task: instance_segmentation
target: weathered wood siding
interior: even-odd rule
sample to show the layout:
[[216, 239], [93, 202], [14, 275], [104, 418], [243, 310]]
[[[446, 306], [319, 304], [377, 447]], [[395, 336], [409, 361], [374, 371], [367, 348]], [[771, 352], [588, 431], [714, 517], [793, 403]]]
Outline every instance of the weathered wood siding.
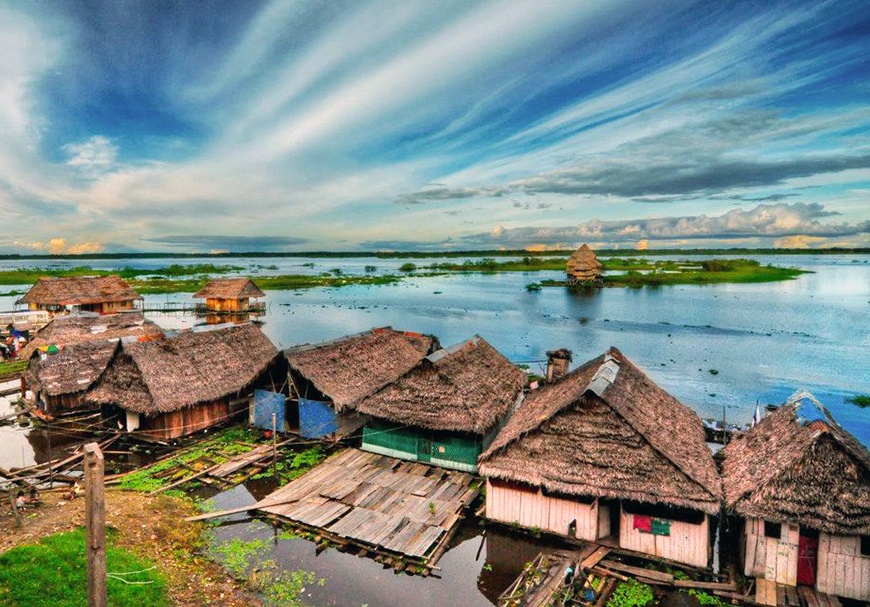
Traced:
[[694, 524], [682, 521], [670, 521], [670, 535], [654, 535], [634, 528], [634, 515], [621, 509], [619, 546], [623, 548], [703, 568], [708, 567], [710, 558], [710, 517], [706, 514], [700, 524]]
[[527, 528], [536, 528], [568, 537], [570, 523], [576, 519], [576, 531], [573, 536], [581, 539], [594, 540], [598, 538], [598, 513], [597, 502], [586, 504], [576, 501], [543, 495], [540, 489], [510, 484], [487, 479], [486, 516], [491, 519], [511, 524], [515, 523]]
[[249, 298], [233, 299], [207, 298], [206, 301], [206, 305], [207, 309], [217, 311], [227, 311], [229, 312], [246, 310], [249, 306]]
[[870, 601], [870, 557], [862, 556], [860, 550], [860, 536], [840, 536], [821, 533], [819, 539], [817, 578], [817, 588], [820, 592], [865, 601]]
[[760, 519], [747, 519], [745, 526], [744, 572], [746, 576], [759, 577], [794, 587], [797, 583], [798, 550], [799, 538], [799, 527], [781, 523], [780, 539], [766, 537], [764, 531], [764, 521]]
[[[140, 431], [146, 432], [152, 437], [158, 439], [169, 439], [184, 436], [212, 426], [227, 420], [230, 416], [230, 408], [226, 400], [200, 404], [180, 410], [154, 416], [140, 416]], [[240, 413], [245, 410], [241, 407], [235, 413]]]
[[45, 404], [45, 412], [51, 415], [55, 415], [69, 413], [75, 411], [82, 411], [80, 412], [100, 410], [98, 406], [85, 406], [84, 399], [85, 392], [71, 393], [51, 396], [41, 392], [37, 397], [42, 399]]

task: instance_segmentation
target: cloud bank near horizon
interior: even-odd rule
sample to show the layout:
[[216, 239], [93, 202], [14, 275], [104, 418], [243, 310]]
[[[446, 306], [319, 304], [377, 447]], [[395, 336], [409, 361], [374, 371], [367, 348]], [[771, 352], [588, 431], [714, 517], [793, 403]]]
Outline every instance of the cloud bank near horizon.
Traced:
[[[281, 0], [199, 3], [179, 1], [63, 3], [0, 3], [0, 209], [7, 231], [0, 239], [0, 253], [45, 250], [62, 239], [64, 250], [131, 250], [204, 251], [257, 245], [273, 250], [366, 248], [373, 243], [409, 243], [409, 247], [484, 243], [494, 223], [506, 226], [502, 239], [530, 240], [535, 229], [554, 241], [579, 226], [621, 242], [621, 230], [637, 230], [661, 241], [735, 239], [771, 245], [793, 235], [814, 246], [847, 241], [870, 246], [870, 237], [859, 228], [870, 219], [870, 91], [865, 82], [870, 69], [870, 16], [860, 2], [707, 3], [677, 0], [654, 6], [622, 1], [488, 2], [285, 2]], [[753, 214], [758, 204], [787, 200], [798, 205], [770, 212], [799, 219], [804, 231], [722, 229], [715, 220], [725, 216], [765, 225]]]

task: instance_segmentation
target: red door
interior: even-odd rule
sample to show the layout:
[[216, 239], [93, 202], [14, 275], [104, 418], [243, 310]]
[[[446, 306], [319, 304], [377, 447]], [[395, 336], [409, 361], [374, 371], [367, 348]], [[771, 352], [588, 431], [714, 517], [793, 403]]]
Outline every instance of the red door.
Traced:
[[818, 537], [809, 537], [802, 534], [799, 537], [798, 554], [797, 585], [815, 586], [816, 580], [816, 576], [818, 545]]

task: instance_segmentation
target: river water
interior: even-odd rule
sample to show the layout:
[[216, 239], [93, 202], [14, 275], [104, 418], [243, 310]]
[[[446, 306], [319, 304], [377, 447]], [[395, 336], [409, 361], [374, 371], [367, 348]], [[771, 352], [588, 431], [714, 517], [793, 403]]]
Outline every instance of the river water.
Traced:
[[[756, 257], [762, 262], [811, 270], [791, 281], [750, 284], [690, 285], [638, 289], [608, 288], [584, 294], [553, 287], [530, 293], [523, 287], [530, 282], [561, 278], [561, 272], [458, 274], [430, 277], [408, 277], [396, 285], [354, 286], [267, 292], [263, 330], [280, 349], [304, 342], [317, 342], [379, 326], [436, 334], [445, 346], [479, 334], [515, 363], [528, 364], [533, 371], [542, 371], [547, 350], [563, 347], [573, 350], [575, 366], [615, 346], [644, 369], [659, 384], [703, 416], [742, 423], [750, 420], [757, 403], [781, 403], [797, 388], [808, 387], [846, 429], [870, 446], [870, 411], [844, 402], [850, 395], [870, 393], [870, 255], [793, 255]], [[237, 258], [124, 259], [88, 261], [96, 269], [140, 268], [155, 269], [171, 264], [217, 263], [238, 266], [241, 274], [317, 274], [337, 268], [346, 274], [362, 274], [375, 265], [374, 274], [393, 274], [408, 260], [367, 258]], [[36, 455], [20, 430], [0, 427], [0, 466], [30, 464]], [[193, 326], [195, 317], [177, 313], [151, 315], [158, 324], [169, 329]], [[0, 261], [0, 270], [38, 265], [64, 267], [82, 264], [80, 260], [39, 261]], [[147, 303], [192, 302], [191, 294], [147, 295]], [[0, 295], [0, 310], [13, 308], [16, 295]], [[0, 287], [3, 292], [27, 289], [29, 285]], [[443, 260], [412, 260], [418, 267]]]

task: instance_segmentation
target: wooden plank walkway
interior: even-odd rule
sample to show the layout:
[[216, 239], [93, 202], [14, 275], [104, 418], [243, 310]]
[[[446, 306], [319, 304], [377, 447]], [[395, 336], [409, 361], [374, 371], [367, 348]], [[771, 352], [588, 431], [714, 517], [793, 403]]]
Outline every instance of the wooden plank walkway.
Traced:
[[260, 511], [314, 530], [321, 537], [343, 544], [352, 543], [370, 552], [412, 560], [417, 565], [431, 569], [442, 552], [438, 549], [449, 540], [452, 530], [462, 521], [463, 511], [479, 494], [474, 477], [467, 473], [441, 469], [354, 449], [348, 449], [334, 455], [312, 470], [264, 498], [256, 507]]
[[788, 607], [841, 607], [841, 601], [835, 596], [822, 593], [815, 589], [807, 586], [788, 586], [761, 578], [756, 578], [756, 584], [755, 603], [761, 605]]

